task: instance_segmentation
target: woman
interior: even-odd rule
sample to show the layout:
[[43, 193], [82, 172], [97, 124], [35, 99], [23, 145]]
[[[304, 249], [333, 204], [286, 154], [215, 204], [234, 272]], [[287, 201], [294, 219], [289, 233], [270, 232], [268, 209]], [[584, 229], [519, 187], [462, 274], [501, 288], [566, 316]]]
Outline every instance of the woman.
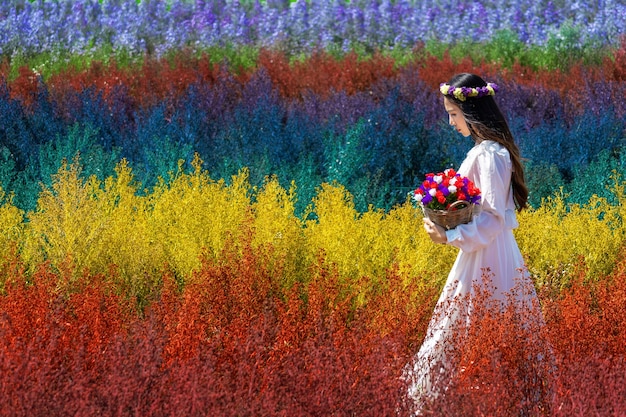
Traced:
[[469, 178], [481, 191], [481, 202], [471, 222], [447, 230], [424, 217], [424, 227], [433, 242], [455, 246], [460, 249], [437, 304], [424, 341], [409, 372], [411, 382], [409, 395], [418, 402], [426, 396], [432, 396], [444, 389], [451, 376], [458, 372], [458, 364], [453, 360], [459, 356], [449, 350], [458, 344], [459, 333], [466, 331], [471, 322], [476, 294], [488, 289], [491, 300], [506, 306], [513, 300], [517, 307], [527, 310], [538, 309], [537, 297], [513, 233], [517, 226], [516, 211], [526, 208], [528, 194], [519, 152], [507, 123], [494, 100], [498, 87], [476, 75], [464, 73], [455, 76], [447, 83], [440, 86], [444, 106], [449, 118], [449, 124], [462, 135], [473, 139], [474, 145], [458, 169], [458, 173]]

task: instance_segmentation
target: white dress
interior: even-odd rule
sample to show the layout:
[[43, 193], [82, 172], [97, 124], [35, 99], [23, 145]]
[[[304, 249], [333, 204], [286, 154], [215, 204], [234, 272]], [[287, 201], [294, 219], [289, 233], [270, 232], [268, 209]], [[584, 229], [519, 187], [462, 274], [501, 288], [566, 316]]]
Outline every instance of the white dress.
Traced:
[[[446, 231], [448, 243], [460, 249], [438, 301], [424, 341], [412, 364], [406, 369], [410, 382], [409, 395], [417, 402], [431, 391], [434, 385], [443, 381], [437, 381], [437, 372], [433, 372], [434, 367], [446, 366], [446, 340], [454, 335], [455, 330], [469, 324], [472, 310], [471, 301], [477, 285], [482, 285], [491, 278], [488, 284], [493, 292], [493, 298], [504, 303], [512, 299], [506, 295], [519, 283], [527, 290], [515, 296], [521, 308], [534, 308], [536, 295], [512, 230], [518, 226], [511, 185], [512, 166], [508, 149], [494, 141], [483, 141], [471, 148], [457, 172], [471, 179], [481, 191], [481, 203], [471, 222]], [[470, 301], [459, 306], [452, 302], [460, 298]]]

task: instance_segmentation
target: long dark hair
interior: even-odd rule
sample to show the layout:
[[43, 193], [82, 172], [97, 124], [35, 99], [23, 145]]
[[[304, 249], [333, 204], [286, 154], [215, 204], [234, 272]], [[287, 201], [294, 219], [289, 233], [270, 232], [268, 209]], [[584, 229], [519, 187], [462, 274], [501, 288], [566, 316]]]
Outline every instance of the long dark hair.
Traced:
[[[510, 152], [513, 171], [511, 180], [514, 200], [519, 211], [527, 207], [528, 191], [524, 177], [524, 172], [518, 147], [515, 142], [506, 120], [492, 96], [469, 97], [465, 100], [461, 101], [452, 96], [445, 96], [454, 102], [462, 111], [471, 134], [475, 139], [490, 140], [500, 143]], [[461, 73], [452, 77], [448, 83], [452, 87], [467, 87], [472, 88], [483, 87], [488, 84], [478, 75], [466, 73]]]

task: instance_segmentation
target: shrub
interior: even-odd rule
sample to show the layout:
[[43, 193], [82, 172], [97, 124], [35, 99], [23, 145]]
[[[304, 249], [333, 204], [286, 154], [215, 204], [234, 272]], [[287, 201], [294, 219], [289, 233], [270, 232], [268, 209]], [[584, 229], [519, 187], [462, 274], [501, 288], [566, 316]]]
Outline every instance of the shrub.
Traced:
[[[321, 256], [305, 270], [304, 280], [284, 287], [280, 263], [273, 262], [273, 252], [259, 252], [252, 246], [253, 233], [236, 242], [226, 244], [217, 260], [206, 258], [183, 287], [167, 267], [156, 273], [157, 291], [149, 303], [138, 309], [135, 298], [112, 287], [114, 267], [106, 275], [78, 274], [68, 262], [53, 269], [48, 262], [40, 264], [32, 274], [26, 274], [15, 254], [3, 270], [7, 285], [0, 301], [0, 395], [7, 399], [2, 415], [63, 414], [74, 410], [84, 415], [140, 413], [144, 415], [193, 415], [197, 414], [242, 415], [410, 415], [412, 408], [401, 373], [421, 343], [439, 288], [419, 286], [420, 277], [408, 275], [399, 264], [386, 270], [375, 290], [342, 282], [337, 270]], [[566, 288], [546, 282], [539, 294], [545, 324], [529, 321], [527, 311], [505, 309], [489, 301], [489, 292], [476, 292], [474, 320], [453, 350], [459, 365], [447, 382], [447, 389], [428, 406], [448, 415], [489, 414], [567, 415], [618, 414], [625, 412], [624, 391], [624, 266], [620, 261], [612, 274], [591, 282], [579, 266]]]
[[[546, 199], [538, 209], [524, 212], [519, 216], [520, 228], [516, 230], [516, 238], [529, 266], [529, 270], [535, 277], [539, 286], [550, 284], [567, 286], [569, 278], [577, 273], [576, 268], [583, 268], [586, 277], [592, 280], [596, 277], [601, 277], [611, 272], [617, 262], [620, 250], [624, 243], [622, 235], [624, 214], [620, 205], [611, 205], [604, 199], [594, 195], [586, 205], [566, 204], [563, 195], [557, 194], [552, 198]], [[621, 201], [623, 193], [623, 184], [615, 182], [615, 196]]]
[[[179, 158], [185, 161], [188, 170], [194, 153], [198, 153], [213, 178], [228, 178], [247, 168], [253, 186], [262, 186], [265, 176], [278, 174], [285, 185], [297, 177], [300, 193], [312, 198], [319, 183], [339, 180], [354, 196], [358, 211], [366, 211], [370, 205], [387, 210], [404, 200], [406, 193], [424, 173], [459, 164], [471, 144], [460, 140], [447, 128], [436, 87], [441, 80], [459, 71], [474, 70], [499, 83], [504, 92], [499, 99], [530, 168], [554, 165], [566, 186], [603, 152], [619, 152], [624, 142], [623, 82], [613, 82], [609, 75], [617, 65], [607, 60], [602, 68], [576, 65], [568, 72], [537, 71], [519, 64], [509, 70], [493, 63], [454, 62], [448, 55], [440, 59], [428, 55], [401, 68], [382, 55], [363, 60], [351, 54], [339, 59], [323, 52], [291, 63], [284, 53], [265, 51], [261, 53], [258, 67], [237, 73], [226, 67], [213, 64], [210, 57], [182, 53], [124, 68], [113, 62], [55, 74], [44, 81], [35, 71], [24, 69], [18, 78], [7, 83], [0, 100], [4, 123], [0, 131], [5, 149], [1, 159], [4, 190], [15, 193], [15, 204], [25, 210], [34, 210], [41, 182], [48, 185], [62, 157], [71, 158], [80, 150], [85, 176], [95, 172], [100, 180], [111, 173], [114, 164], [124, 157], [134, 169], [134, 176], [147, 189], [176, 170]], [[551, 193], [551, 188], [541, 187], [534, 189], [534, 204]], [[298, 214], [303, 212], [311, 198], [297, 203]], [[333, 79], [321, 80], [318, 74], [335, 73]]]

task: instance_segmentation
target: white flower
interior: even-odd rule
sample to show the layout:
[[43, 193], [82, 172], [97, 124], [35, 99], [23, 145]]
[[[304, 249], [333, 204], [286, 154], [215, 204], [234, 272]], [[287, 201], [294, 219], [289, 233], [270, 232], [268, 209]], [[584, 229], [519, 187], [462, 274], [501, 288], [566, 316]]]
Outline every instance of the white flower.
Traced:
[[436, 188], [430, 188], [432, 189], [428, 189], [430, 190], [428, 191], [431, 196], [434, 197], [436, 196], [437, 190]]
[[449, 182], [450, 185], [455, 185], [457, 183], [458, 179], [456, 176], [452, 178], [451, 178]]
[[443, 175], [435, 175], [434, 177], [433, 175], [433, 179], [437, 184], [441, 184], [443, 180]]
[[456, 193], [457, 191], [457, 187], [453, 185], [451, 185], [448, 187], [448, 191], [451, 193]]
[[414, 194], [413, 198], [416, 202], [420, 203], [424, 196], [422, 194], [416, 193], [418, 194]]

